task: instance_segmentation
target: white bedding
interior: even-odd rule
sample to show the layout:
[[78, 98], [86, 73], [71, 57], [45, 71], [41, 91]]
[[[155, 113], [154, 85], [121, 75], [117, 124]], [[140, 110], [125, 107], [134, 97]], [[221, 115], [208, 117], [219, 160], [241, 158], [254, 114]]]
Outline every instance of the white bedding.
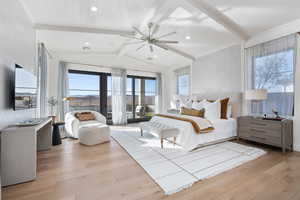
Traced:
[[[169, 126], [177, 128], [181, 131], [176, 141], [180, 145], [186, 150], [189, 151], [201, 145], [203, 145], [220, 140], [226, 139], [237, 136], [237, 124], [235, 119], [231, 118], [226, 120], [222, 119], [218, 119], [210, 121], [215, 129], [214, 131], [207, 133], [197, 134], [194, 130], [193, 126], [188, 122], [167, 118], [156, 116], [150, 121], [158, 121]], [[193, 120], [198, 123], [201, 128], [206, 128], [203, 120], [199, 120], [201, 118], [178, 114], [174, 116], [189, 118]]]

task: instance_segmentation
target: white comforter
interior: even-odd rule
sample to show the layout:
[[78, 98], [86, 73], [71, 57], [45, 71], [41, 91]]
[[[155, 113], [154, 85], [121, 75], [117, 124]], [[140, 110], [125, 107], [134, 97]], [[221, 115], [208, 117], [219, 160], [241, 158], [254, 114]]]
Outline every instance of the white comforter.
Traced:
[[217, 119], [213, 121], [209, 121], [205, 119], [197, 117], [189, 116], [186, 115], [166, 114], [169, 115], [180, 117], [188, 118], [193, 120], [203, 129], [213, 126], [215, 129], [213, 132], [197, 134], [195, 131], [191, 123], [174, 119], [166, 118], [157, 116], [153, 117], [151, 121], [159, 121], [159, 123], [162, 123], [172, 127], [178, 128], [180, 132], [179, 136], [177, 139], [177, 143], [182, 146], [185, 150], [189, 151], [201, 145], [212, 142], [233, 137], [237, 135], [236, 130], [236, 120], [231, 118], [227, 120], [221, 119]]

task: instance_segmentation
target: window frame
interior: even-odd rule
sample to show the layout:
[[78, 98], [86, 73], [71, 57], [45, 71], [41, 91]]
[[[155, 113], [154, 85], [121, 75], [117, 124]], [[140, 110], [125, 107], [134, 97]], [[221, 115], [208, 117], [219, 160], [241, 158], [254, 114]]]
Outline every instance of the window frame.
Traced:
[[[294, 48], [287, 48], [287, 49], [275, 51], [274, 52], [259, 56], [252, 56], [252, 60], [251, 73], [252, 73], [251, 78], [251, 87], [252, 89], [256, 89], [255, 85], [256, 83], [255, 79], [256, 75], [255, 71], [256, 65], [255, 66], [256, 60], [256, 59], [265, 57], [274, 55], [285, 52], [292, 51], [293, 51], [293, 64], [292, 68], [293, 76], [293, 92], [289, 92], [292, 93], [293, 93], [293, 103], [292, 114], [287, 116], [290, 117], [294, 117], [295, 103], [295, 73], [296, 65], [295, 67], [296, 54], [297, 50]], [[253, 114], [253, 101], [251, 101], [251, 106], [250, 113]], [[269, 92], [268, 90], [268, 94], [275, 93], [273, 92]], [[280, 93], [288, 93], [286, 92], [277, 92]], [[271, 113], [267, 113], [265, 114], [269, 114]]]

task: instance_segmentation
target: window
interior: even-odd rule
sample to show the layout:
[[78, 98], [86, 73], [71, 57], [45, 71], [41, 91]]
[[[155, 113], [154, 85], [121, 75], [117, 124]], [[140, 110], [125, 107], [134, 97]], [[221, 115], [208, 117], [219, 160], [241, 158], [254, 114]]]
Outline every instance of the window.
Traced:
[[105, 73], [70, 70], [69, 71], [69, 96], [73, 98], [69, 103], [71, 111], [78, 110], [91, 110], [99, 112], [106, 116], [109, 123], [111, 119], [111, 78], [110, 74]]
[[100, 112], [100, 76], [96, 75], [87, 74], [69, 73], [69, 94], [71, 98], [72, 96], [72, 101], [70, 101], [70, 109], [73, 110], [93, 110], [99, 112]]
[[247, 49], [246, 52], [246, 64], [247, 70], [245, 70], [246, 76], [246, 89], [265, 89], [268, 91], [267, 100], [258, 102], [256, 101], [249, 102], [248, 107], [250, 113], [255, 114], [267, 114], [271, 116], [275, 110], [282, 116], [293, 116], [294, 108], [294, 71], [296, 39], [296, 35], [291, 35], [276, 40], [258, 45]]
[[190, 67], [186, 67], [184, 68], [178, 69], [174, 71], [176, 76], [176, 83], [177, 89], [176, 87], [177, 93], [178, 95], [182, 95], [186, 96], [190, 94]]
[[[268, 97], [266, 101], [262, 102], [262, 112], [268, 114], [272, 114], [273, 109], [278, 111], [282, 115], [293, 115], [294, 86], [294, 50], [290, 49], [290, 50], [280, 52], [260, 57], [256, 57], [254, 61], [253, 72], [254, 75], [253, 80], [253, 87], [256, 89], [268, 89]], [[254, 105], [251, 107], [254, 109]]]
[[177, 78], [177, 94], [180, 95], [189, 95], [189, 75], [187, 74], [183, 75], [179, 75]]

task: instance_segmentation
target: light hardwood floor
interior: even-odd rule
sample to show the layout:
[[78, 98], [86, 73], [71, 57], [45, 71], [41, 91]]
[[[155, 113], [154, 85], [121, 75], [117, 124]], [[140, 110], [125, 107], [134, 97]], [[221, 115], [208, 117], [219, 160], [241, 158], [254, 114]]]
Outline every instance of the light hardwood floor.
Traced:
[[117, 199], [156, 200], [160, 199], [175, 200], [192, 200], [196, 199], [215, 200], [248, 200], [252, 199], [259, 200], [300, 200], [300, 153], [289, 153], [284, 155], [278, 150], [271, 148], [266, 148], [268, 154], [256, 160], [245, 164], [239, 167], [207, 180], [199, 182], [187, 189], [171, 196], [165, 196], [160, 188], [134, 160], [113, 140], [109, 143], [104, 144], [91, 147], [82, 146], [75, 140], [65, 139], [62, 145], [54, 147], [50, 151], [38, 153], [38, 177], [36, 181], [26, 183], [8, 187], [3, 189], [3, 200], [10, 200], [14, 199], [23, 200], [104, 200]]

